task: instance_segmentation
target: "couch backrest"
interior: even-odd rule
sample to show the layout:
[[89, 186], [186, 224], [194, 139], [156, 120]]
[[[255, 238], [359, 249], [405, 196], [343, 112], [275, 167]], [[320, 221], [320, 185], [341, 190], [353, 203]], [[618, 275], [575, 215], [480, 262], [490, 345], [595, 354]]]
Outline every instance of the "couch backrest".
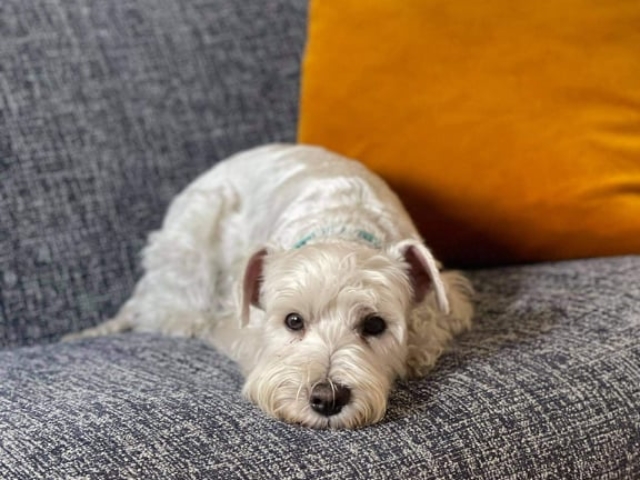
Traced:
[[294, 141], [297, 116], [299, 64], [305, 36], [306, 0], [78, 0], [74, 2], [3, 0], [0, 22], [0, 346], [14, 346], [54, 340], [65, 332], [93, 325], [113, 314], [126, 298], [140, 273], [138, 255], [148, 232], [158, 227], [169, 200], [199, 173], [232, 152], [270, 141]]

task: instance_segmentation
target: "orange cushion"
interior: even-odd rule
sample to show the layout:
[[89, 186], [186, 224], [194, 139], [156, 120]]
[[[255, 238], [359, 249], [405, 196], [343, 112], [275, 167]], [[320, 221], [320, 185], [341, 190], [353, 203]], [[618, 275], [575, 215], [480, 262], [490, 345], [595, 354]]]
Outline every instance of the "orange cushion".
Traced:
[[640, 1], [558, 0], [551, 2], [500, 0], [312, 0], [309, 37], [304, 63], [299, 141], [324, 146], [362, 161], [386, 178], [401, 195], [435, 253], [450, 264], [483, 265], [634, 253], [640, 253]]

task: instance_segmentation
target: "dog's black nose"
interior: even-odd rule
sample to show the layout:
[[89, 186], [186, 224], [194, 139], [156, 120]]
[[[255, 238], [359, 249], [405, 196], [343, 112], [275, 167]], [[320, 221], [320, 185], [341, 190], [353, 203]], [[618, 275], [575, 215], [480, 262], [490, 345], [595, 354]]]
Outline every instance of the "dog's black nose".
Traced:
[[322, 415], [327, 416], [331, 416], [339, 413], [344, 406], [349, 403], [351, 396], [351, 392], [349, 388], [338, 384], [331, 384], [328, 382], [323, 382], [316, 385], [313, 389], [310, 396], [310, 405], [313, 410]]

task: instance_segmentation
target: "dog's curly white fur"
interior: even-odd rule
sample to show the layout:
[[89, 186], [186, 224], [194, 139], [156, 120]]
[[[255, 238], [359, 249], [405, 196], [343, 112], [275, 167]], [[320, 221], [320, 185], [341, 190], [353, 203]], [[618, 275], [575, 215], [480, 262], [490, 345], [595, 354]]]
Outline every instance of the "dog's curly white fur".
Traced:
[[442, 272], [395, 194], [383, 181], [359, 163], [314, 146], [270, 145], [240, 153], [203, 174], [172, 202], [161, 229], [151, 235], [143, 254], [144, 274], [131, 296], [114, 319], [73, 337], [101, 335], [127, 330], [146, 331], [204, 338], [238, 362], [247, 376], [243, 392], [266, 412], [283, 420], [317, 428], [352, 428], [379, 421], [385, 414], [389, 392], [396, 378], [422, 376], [433, 365], [453, 335], [468, 327], [472, 319], [471, 286], [459, 272]]

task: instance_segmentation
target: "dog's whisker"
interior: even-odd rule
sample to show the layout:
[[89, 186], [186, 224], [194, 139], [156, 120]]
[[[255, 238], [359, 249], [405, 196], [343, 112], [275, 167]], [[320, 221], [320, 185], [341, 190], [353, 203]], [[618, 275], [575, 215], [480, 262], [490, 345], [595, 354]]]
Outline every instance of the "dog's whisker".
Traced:
[[332, 392], [332, 397], [335, 398], [336, 396], [336, 387], [334, 383], [330, 377], [328, 380], [328, 382]]
[[300, 401], [301, 397], [302, 390], [304, 389], [304, 384], [301, 382], [298, 387], [298, 389], [296, 395], [296, 401]]

